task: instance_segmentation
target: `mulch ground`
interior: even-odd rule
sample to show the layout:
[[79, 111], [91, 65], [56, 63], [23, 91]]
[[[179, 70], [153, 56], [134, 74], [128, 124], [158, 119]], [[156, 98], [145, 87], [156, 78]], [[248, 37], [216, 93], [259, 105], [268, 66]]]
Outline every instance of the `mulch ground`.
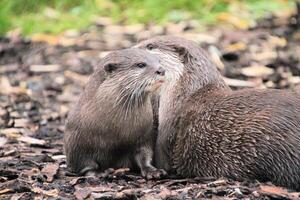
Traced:
[[64, 129], [64, 122], [71, 104], [76, 100], [88, 78], [100, 59], [109, 51], [132, 46], [142, 39], [151, 36], [165, 34], [177, 34], [196, 41], [209, 52], [224, 76], [226, 81], [232, 88], [237, 89], [248, 87], [289, 89], [300, 92], [300, 35], [299, 24], [295, 16], [270, 17], [258, 22], [256, 26], [248, 30], [239, 31], [235, 30], [224, 30], [220, 28], [210, 28], [204, 32], [199, 32], [196, 21], [189, 21], [163, 26], [144, 25], [124, 26], [113, 25], [106, 19], [101, 17], [93, 27], [83, 32], [69, 31], [59, 36], [52, 36], [41, 34], [28, 39], [20, 37], [17, 33], [13, 33], [6, 37], [0, 38], [0, 199], [104, 199], [300, 199], [299, 193], [275, 186], [270, 183], [260, 183], [256, 181], [247, 181], [241, 182], [230, 180], [224, 178], [202, 177], [191, 179], [178, 179], [170, 177], [160, 180], [145, 180], [137, 174], [132, 173], [126, 169], [109, 169], [99, 176], [76, 177], [70, 176], [66, 173], [66, 165], [62, 141]]

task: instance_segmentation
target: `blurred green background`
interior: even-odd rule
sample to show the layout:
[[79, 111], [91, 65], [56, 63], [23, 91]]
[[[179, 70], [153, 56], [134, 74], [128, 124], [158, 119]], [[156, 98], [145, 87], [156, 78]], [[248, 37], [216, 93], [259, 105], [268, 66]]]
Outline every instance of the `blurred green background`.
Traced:
[[114, 22], [127, 24], [155, 22], [156, 23], [165, 23], [170, 21], [174, 22], [186, 19], [196, 19], [205, 24], [215, 24], [231, 16], [248, 23], [270, 12], [276, 12], [295, 7], [293, 0], [197, 0], [103, 0], [0, 0], [0, 35], [6, 34], [9, 31], [19, 29], [23, 35], [31, 35], [35, 33], [46, 33], [57, 34], [65, 30], [72, 29], [80, 30], [90, 26], [97, 17], [102, 16], [110, 17]]

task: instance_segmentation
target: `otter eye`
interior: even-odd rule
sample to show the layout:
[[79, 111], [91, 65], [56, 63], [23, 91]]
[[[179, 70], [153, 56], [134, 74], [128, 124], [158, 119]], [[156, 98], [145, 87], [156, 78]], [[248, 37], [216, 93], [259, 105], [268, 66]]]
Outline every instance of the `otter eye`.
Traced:
[[141, 68], [143, 68], [147, 66], [147, 64], [145, 63], [138, 63], [136, 66], [136, 67]]
[[155, 48], [156, 47], [152, 44], [147, 44], [146, 47], [148, 50], [151, 50]]

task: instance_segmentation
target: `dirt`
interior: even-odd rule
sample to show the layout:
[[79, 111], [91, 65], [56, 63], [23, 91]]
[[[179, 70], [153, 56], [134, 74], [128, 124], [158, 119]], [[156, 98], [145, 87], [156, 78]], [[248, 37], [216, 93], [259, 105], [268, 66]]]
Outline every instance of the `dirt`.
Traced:
[[258, 22], [256, 26], [247, 30], [227, 30], [216, 27], [212, 27], [204, 32], [199, 32], [196, 25], [190, 21], [164, 26], [141, 25], [133, 26], [118, 26], [104, 23], [100, 20], [91, 28], [83, 32], [69, 31], [59, 36], [52, 36], [41, 34], [28, 39], [21, 37], [16, 33], [0, 38], [0, 199], [151, 199], [300, 199], [300, 193], [275, 186], [270, 183], [260, 183], [256, 181], [236, 181], [223, 178], [199, 177], [192, 179], [177, 179], [171, 176], [161, 180], [146, 180], [126, 169], [108, 169], [99, 176], [75, 177], [67, 173], [62, 141], [64, 129], [64, 124], [69, 108], [81, 92], [88, 77], [92, 73], [98, 62], [108, 51], [129, 47], [146, 37], [163, 34], [177, 34], [195, 40], [210, 53], [222, 73], [226, 78], [226, 82], [234, 89], [248, 87], [289, 89], [300, 92], [300, 33], [299, 24], [296, 16], [278, 17], [273, 16]]

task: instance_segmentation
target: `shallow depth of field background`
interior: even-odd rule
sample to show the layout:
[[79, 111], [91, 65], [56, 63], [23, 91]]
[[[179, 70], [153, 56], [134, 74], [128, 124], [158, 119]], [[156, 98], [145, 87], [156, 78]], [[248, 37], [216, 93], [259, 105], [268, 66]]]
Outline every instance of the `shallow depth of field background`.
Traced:
[[253, 25], [255, 19], [262, 17], [272, 12], [284, 12], [295, 7], [295, 2], [291, 0], [201, 0], [197, 1], [185, 0], [175, 0], [171, 1], [165, 0], [90, 0], [87, 1], [83, 0], [22, 0], [0, 0], [0, 33], [2, 34], [14, 29], [19, 29], [23, 34], [28, 35], [40, 32], [44, 32], [57, 34], [68, 29], [82, 29], [91, 26], [98, 16], [107, 16], [117, 23], [127, 24], [140, 23], [148, 23], [153, 22], [157, 23], [176, 22], [188, 19], [195, 19], [204, 24], [217, 24], [224, 22], [232, 23], [239, 28], [246, 28]]

